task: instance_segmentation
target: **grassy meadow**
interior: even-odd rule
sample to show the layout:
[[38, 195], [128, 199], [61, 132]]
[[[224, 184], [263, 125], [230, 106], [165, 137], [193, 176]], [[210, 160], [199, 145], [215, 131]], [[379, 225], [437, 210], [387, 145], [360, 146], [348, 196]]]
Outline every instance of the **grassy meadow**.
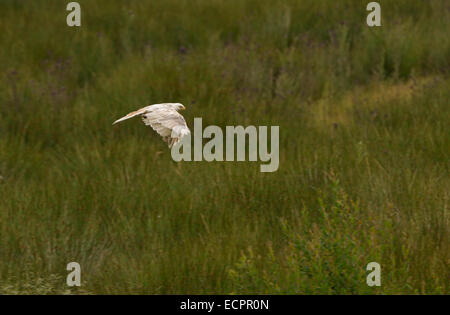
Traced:
[[[352, 0], [122, 0], [81, 0], [81, 28], [66, 25], [66, 0], [0, 1], [0, 265], [0, 294], [449, 294], [450, 264], [449, 228], [450, 82], [450, 3], [446, 0], [381, 0], [382, 26], [369, 28], [366, 23], [368, 1]], [[278, 172], [260, 173], [260, 162], [174, 162], [167, 147], [160, 137], [137, 119], [112, 127], [113, 121], [136, 108], [160, 102], [182, 102], [186, 107], [183, 115], [192, 130], [194, 117], [203, 117], [203, 125], [280, 126], [280, 162]], [[81, 288], [66, 286], [66, 265], [73, 261], [81, 263]], [[366, 265], [373, 261], [381, 263], [381, 287], [368, 287]]]

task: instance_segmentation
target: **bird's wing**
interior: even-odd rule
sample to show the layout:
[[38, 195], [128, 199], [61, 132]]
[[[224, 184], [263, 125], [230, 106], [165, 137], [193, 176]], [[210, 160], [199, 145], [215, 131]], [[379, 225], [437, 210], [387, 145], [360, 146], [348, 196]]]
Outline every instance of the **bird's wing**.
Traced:
[[190, 131], [182, 115], [175, 110], [168, 108], [160, 108], [143, 114], [143, 122], [147, 125], [151, 126], [158, 134], [162, 136], [164, 141], [168, 143], [169, 147], [170, 148], [181, 140], [181, 138], [190, 133]]
[[119, 122], [129, 119], [138, 115], [140, 115], [156, 110], [166, 108], [166, 104], [154, 104], [142, 108], [138, 110], [134, 111], [119, 119], [114, 122], [113, 125]]
[[136, 111], [134, 111], [119, 119], [114, 122], [113, 125], [117, 123], [128, 119], [136, 116], [139, 115], [146, 113], [148, 111], [148, 107], [144, 107]]

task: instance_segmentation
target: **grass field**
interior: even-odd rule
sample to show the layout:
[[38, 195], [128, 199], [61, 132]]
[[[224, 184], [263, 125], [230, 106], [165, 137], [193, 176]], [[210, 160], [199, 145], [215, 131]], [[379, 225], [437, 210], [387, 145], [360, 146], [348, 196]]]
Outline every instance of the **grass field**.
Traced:
[[[381, 0], [382, 26], [370, 28], [366, 23], [368, 1], [284, 0], [150, 0], [141, 1], [81, 0], [82, 27], [66, 26], [66, 1], [35, 1], [1, 0], [0, 7], [0, 293], [66, 294], [226, 294], [230, 293], [315, 294], [449, 294], [450, 264], [449, 228], [450, 78], [450, 3], [446, 0]], [[191, 129], [194, 117], [202, 117], [204, 125], [280, 126], [280, 167], [275, 173], [260, 173], [259, 162], [174, 162], [164, 141], [137, 119], [114, 127], [111, 123], [131, 110], [159, 102], [182, 102], [188, 109], [182, 113]], [[81, 265], [82, 287], [72, 289], [66, 285], [66, 265], [73, 260]], [[373, 260], [381, 265], [382, 286], [368, 287], [366, 265]]]

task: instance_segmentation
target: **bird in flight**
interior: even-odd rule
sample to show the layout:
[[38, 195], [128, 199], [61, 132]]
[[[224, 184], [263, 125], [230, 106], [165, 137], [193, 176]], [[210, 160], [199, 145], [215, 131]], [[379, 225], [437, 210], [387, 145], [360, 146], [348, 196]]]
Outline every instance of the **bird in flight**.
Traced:
[[114, 122], [113, 125], [117, 123], [139, 115], [141, 115], [144, 124], [150, 126], [162, 137], [164, 141], [168, 143], [169, 148], [171, 148], [181, 140], [185, 135], [189, 135], [190, 131], [182, 115], [178, 113], [178, 110], [184, 110], [185, 108], [181, 103], [163, 103], [159, 104], [150, 105], [130, 113]]

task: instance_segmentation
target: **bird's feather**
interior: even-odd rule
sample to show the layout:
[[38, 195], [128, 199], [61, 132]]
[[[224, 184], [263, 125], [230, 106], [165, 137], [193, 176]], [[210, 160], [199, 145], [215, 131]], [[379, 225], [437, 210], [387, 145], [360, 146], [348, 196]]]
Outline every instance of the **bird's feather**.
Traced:
[[191, 134], [182, 115], [178, 113], [172, 103], [166, 103], [164, 104], [159, 104], [151, 105], [130, 113], [114, 122], [114, 124], [138, 115], [142, 115], [142, 119], [145, 125], [151, 126], [168, 144], [170, 148], [181, 140], [186, 135]]

